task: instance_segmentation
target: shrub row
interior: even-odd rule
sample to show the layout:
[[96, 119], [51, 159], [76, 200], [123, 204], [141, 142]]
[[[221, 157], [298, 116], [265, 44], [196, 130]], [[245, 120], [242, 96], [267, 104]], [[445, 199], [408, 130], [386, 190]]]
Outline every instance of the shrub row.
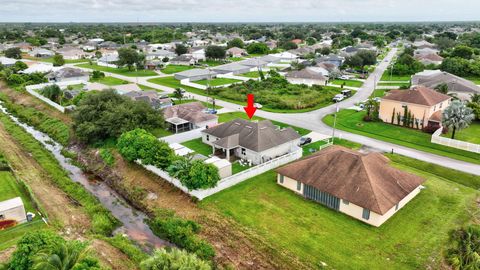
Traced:
[[193, 221], [183, 219], [175, 215], [173, 211], [167, 210], [159, 210], [156, 214], [155, 218], [148, 221], [149, 226], [156, 235], [170, 241], [179, 247], [196, 254], [200, 259], [211, 260], [215, 255], [215, 251], [211, 245], [197, 236], [202, 227], [199, 224]]

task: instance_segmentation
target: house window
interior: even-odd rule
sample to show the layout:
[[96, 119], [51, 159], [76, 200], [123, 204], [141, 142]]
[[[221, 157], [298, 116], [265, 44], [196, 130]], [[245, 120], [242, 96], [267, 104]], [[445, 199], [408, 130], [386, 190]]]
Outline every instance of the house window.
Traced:
[[369, 220], [370, 216], [370, 210], [365, 208], [363, 208], [362, 218], [366, 220]]
[[342, 199], [343, 204], [348, 205], [349, 205], [349, 201], [345, 200]]
[[282, 183], [283, 185], [284, 181], [284, 176], [282, 175], [280, 175], [280, 183]]
[[300, 191], [301, 189], [301, 182], [299, 181], [297, 181], [297, 190]]
[[241, 148], [241, 153], [242, 155], [246, 155], [246, 149], [245, 148]]
[[439, 109], [443, 109], [442, 108], [443, 103], [440, 103]]
[[206, 140], [209, 141], [209, 135], [206, 135]]
[[436, 111], [436, 106], [435, 104], [433, 111]]
[[397, 211], [399, 207], [399, 206], [398, 202], [395, 207], [395, 211]]

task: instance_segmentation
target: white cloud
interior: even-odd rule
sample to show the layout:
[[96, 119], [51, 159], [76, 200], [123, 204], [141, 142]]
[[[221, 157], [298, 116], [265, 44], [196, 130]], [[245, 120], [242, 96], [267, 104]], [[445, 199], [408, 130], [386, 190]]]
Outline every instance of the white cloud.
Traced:
[[50, 0], [0, 0], [0, 21], [79, 21], [98, 21], [102, 22], [115, 21], [136, 21], [167, 22], [180, 21], [213, 22], [308, 21], [406, 21], [475, 20], [479, 19], [476, 12], [480, 7], [480, 1], [474, 0], [460, 0], [456, 1], [446, 0], [353, 0], [245, 0], [238, 1], [226, 0], [163, 0], [157, 1], [135, 0], [80, 0], [72, 1]]

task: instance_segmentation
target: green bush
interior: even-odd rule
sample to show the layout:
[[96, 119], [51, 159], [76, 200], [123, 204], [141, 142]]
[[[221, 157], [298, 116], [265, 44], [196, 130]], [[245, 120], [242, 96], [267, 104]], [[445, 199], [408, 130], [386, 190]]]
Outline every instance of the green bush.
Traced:
[[144, 260], [148, 258], [147, 254], [143, 252], [140, 248], [135, 245], [136, 244], [126, 237], [120, 234], [116, 234], [115, 236], [111, 237], [109, 237], [99, 236], [99, 238], [107, 242], [124, 253], [125, 254], [134, 262], [138, 264]]
[[480, 225], [471, 225], [470, 226], [453, 231], [450, 238], [453, 247], [447, 251], [447, 260], [452, 267], [457, 270], [464, 269], [480, 269]]
[[200, 225], [195, 222], [190, 220], [186, 220], [176, 216], [172, 211], [164, 210], [157, 211], [157, 213], [155, 218], [148, 221], [149, 226], [155, 234], [170, 241], [179, 247], [196, 254], [200, 259], [211, 260], [215, 255], [215, 251], [211, 245], [197, 236], [201, 229]]
[[144, 261], [140, 265], [141, 270], [155, 270], [159, 269], [180, 270], [184, 269], [195, 270], [209, 270], [212, 268], [208, 263], [197, 258], [196, 254], [189, 254], [188, 252], [174, 248], [169, 252], [163, 249], [156, 250], [152, 256]]
[[115, 163], [115, 159], [110, 149], [101, 148], [99, 152], [100, 156], [105, 163], [110, 166], [113, 166]]

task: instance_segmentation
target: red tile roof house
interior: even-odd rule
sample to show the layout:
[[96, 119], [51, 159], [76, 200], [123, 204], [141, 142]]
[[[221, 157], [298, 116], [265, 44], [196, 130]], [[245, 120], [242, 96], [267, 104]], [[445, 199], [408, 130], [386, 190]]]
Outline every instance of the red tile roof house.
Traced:
[[363, 154], [341, 146], [331, 146], [310, 156], [277, 169], [277, 183], [282, 186], [293, 191], [307, 199], [312, 200], [332, 209], [374, 226], [379, 227], [415, 197], [421, 190], [424, 179], [416, 175], [405, 172], [389, 166], [389, 159], [379, 153]]
[[302, 44], [304, 42], [300, 39], [294, 39], [290, 41], [298, 45]]
[[[451, 101], [451, 97], [426, 87], [422, 86], [417, 86], [407, 90], [392, 90], [388, 92], [388, 94], [381, 99], [379, 111], [379, 118], [386, 123], [392, 123], [393, 118], [393, 124], [398, 124], [397, 115], [400, 113], [401, 121], [402, 126], [406, 107], [413, 119], [414, 124], [410, 127], [421, 129], [429, 127], [433, 130], [440, 127], [442, 114], [443, 110], [448, 107]], [[418, 122], [418, 128], [415, 123], [416, 122]]]

